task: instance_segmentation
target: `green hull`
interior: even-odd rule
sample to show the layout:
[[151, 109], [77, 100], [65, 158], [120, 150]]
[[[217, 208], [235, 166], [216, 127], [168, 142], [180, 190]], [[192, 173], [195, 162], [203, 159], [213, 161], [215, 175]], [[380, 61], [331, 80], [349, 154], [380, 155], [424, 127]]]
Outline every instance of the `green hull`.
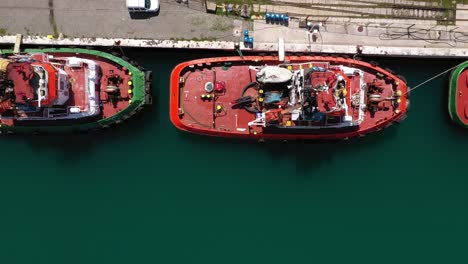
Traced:
[[458, 80], [460, 76], [460, 75], [468, 66], [468, 61], [462, 64], [458, 67], [452, 71], [450, 78], [449, 85], [449, 97], [448, 108], [450, 116], [453, 121], [454, 122], [462, 126], [463, 127], [468, 128], [468, 123], [463, 122], [462, 118], [458, 115], [457, 108], [457, 90]]
[[[41, 52], [46, 53], [69, 53], [86, 54], [104, 58], [109, 60], [128, 69], [132, 74], [133, 89], [132, 92], [133, 96], [130, 105], [118, 113], [110, 117], [84, 123], [74, 125], [48, 126], [11, 126], [1, 125], [0, 130], [1, 133], [39, 133], [70, 132], [95, 131], [102, 129], [108, 128], [114, 125], [119, 124], [135, 115], [145, 107], [152, 104], [151, 88], [152, 74], [150, 71], [146, 71], [134, 63], [130, 63], [122, 58], [115, 56], [111, 54], [96, 50], [75, 48], [45, 48], [41, 49], [25, 49], [21, 53]], [[13, 53], [13, 50], [0, 50], [0, 55], [4, 54], [9, 55]]]

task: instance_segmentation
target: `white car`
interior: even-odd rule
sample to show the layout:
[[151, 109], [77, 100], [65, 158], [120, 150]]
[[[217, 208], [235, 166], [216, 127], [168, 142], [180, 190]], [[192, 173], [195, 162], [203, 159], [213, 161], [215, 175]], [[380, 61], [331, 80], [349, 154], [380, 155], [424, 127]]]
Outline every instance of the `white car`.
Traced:
[[126, 4], [129, 11], [130, 12], [157, 12], [159, 9], [160, 3], [159, 5], [159, 0], [126, 0]]

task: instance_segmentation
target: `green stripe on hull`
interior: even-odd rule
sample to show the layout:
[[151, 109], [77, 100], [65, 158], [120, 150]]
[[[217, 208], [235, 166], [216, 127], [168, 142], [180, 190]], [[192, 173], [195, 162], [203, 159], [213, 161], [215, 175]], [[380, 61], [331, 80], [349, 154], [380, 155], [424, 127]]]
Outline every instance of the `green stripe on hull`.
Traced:
[[[88, 123], [74, 125], [58, 126], [11, 126], [1, 125], [0, 130], [2, 132], [24, 133], [45, 132], [62, 132], [85, 131], [109, 127], [131, 117], [137, 109], [145, 105], [149, 104], [147, 96], [149, 96], [145, 90], [145, 72], [136, 67], [123, 59], [108, 53], [96, 50], [73, 48], [45, 48], [43, 49], [26, 49], [20, 52], [23, 53], [78, 53], [92, 55], [104, 58], [109, 60], [128, 69], [132, 74], [133, 89], [132, 92], [133, 96], [129, 105], [121, 111], [113, 116]], [[5, 49], [0, 50], [0, 54], [12, 54], [14, 50]]]
[[458, 80], [460, 76], [460, 75], [468, 66], [468, 61], [462, 64], [453, 71], [450, 77], [449, 90], [449, 97], [448, 108], [451, 119], [456, 123], [466, 128], [468, 128], [468, 123], [463, 122], [459, 115], [458, 116], [457, 107], [457, 92]]

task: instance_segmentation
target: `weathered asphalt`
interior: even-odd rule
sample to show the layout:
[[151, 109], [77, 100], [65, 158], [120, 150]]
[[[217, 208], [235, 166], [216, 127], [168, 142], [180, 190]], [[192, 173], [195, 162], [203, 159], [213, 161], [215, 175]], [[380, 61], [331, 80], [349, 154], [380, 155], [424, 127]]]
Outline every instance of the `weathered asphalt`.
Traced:
[[19, 33], [26, 35], [53, 35], [61, 32], [65, 37], [75, 38], [90, 37], [117, 38], [144, 39], [172, 39], [237, 40], [236, 33], [239, 37], [244, 26], [242, 21], [208, 14], [202, 11], [201, 7], [180, 4], [175, 1], [162, 0], [159, 14], [151, 17], [131, 18], [125, 6], [125, 0], [20, 0], [1, 0], [0, 5], [0, 28], [12, 35]]
[[[189, 0], [189, 5], [180, 4], [173, 0], [162, 0], [159, 14], [149, 17], [131, 17], [125, 6], [125, 0], [0, 0], [0, 36], [0, 43], [13, 43], [15, 34], [20, 33], [24, 34], [23, 43], [35, 44], [108, 46], [118, 42], [123, 46], [144, 47], [218, 49], [233, 49], [235, 42], [242, 42], [243, 29], [251, 29], [254, 40], [253, 50], [264, 51], [278, 51], [278, 38], [283, 38], [286, 52], [343, 53], [356, 53], [357, 45], [362, 45], [362, 54], [372, 55], [468, 57], [468, 36], [466, 42], [464, 35], [468, 30], [463, 24], [467, 21], [457, 20], [457, 24], [450, 26], [437, 25], [436, 20], [401, 19], [397, 17], [392, 19], [331, 17], [319, 26], [320, 31], [315, 37], [315, 41], [307, 30], [299, 27], [297, 16], [292, 16], [288, 27], [277, 25], [266, 24], [264, 20], [256, 20], [251, 22], [206, 13], [200, 2]], [[457, 16], [468, 12], [466, 6], [458, 5]], [[290, 8], [286, 4], [278, 7], [279, 11], [287, 13]], [[45, 36], [62, 34], [63, 38], [50, 39]], [[397, 0], [405, 5], [416, 1]], [[322, 4], [325, 0], [313, 0], [310, 2]], [[292, 3], [304, 0], [283, 0]], [[405, 35], [409, 27], [412, 35]], [[342, 2], [345, 0], [336, 0], [332, 3]]]

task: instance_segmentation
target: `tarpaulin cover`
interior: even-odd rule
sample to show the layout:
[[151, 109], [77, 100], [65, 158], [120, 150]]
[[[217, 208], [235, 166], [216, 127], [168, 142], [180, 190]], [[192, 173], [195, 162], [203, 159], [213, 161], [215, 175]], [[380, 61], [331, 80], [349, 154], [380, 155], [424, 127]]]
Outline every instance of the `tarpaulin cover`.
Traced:
[[290, 81], [292, 77], [292, 72], [287, 69], [279, 67], [273, 66], [266, 66], [260, 70], [257, 74], [257, 80], [258, 82], [267, 83], [280, 83]]

